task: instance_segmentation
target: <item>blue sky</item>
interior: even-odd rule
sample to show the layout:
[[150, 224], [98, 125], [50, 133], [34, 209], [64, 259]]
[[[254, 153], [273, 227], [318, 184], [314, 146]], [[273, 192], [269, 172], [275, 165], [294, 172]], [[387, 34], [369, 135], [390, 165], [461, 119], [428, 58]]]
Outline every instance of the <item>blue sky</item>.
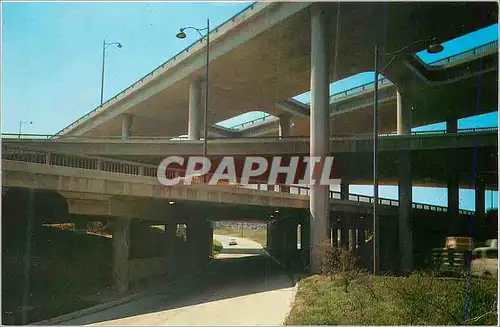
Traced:
[[[122, 42], [123, 49], [109, 48], [107, 52], [106, 71], [105, 100], [122, 90], [195, 41], [199, 35], [190, 32], [185, 40], [179, 40], [175, 36], [179, 28], [188, 25], [204, 27], [208, 15], [214, 28], [236, 13], [248, 6], [251, 2], [236, 2], [202, 3], [188, 2], [114, 3], [110, 2], [64, 3], [3, 3], [2, 8], [2, 133], [18, 133], [19, 120], [32, 120], [32, 125], [23, 125], [23, 133], [54, 134], [63, 127], [99, 105], [103, 38], [110, 42]], [[423, 60], [427, 62], [436, 60], [494, 40], [498, 39], [498, 25], [493, 26], [444, 44], [445, 50], [438, 55], [420, 54]], [[414, 201], [444, 205], [446, 201], [446, 189], [414, 188]], [[331, 92], [336, 93], [373, 80], [373, 73], [365, 72], [331, 85]], [[473, 117], [459, 121], [459, 128], [497, 126], [498, 116], [496, 112], [491, 114]], [[461, 190], [461, 208], [474, 209], [474, 198], [469, 191]], [[262, 112], [254, 112], [232, 120], [230, 125], [236, 124], [262, 116]], [[381, 188], [381, 196], [397, 199], [397, 187]], [[353, 186], [350, 191], [369, 195], [373, 189], [365, 186]], [[418, 129], [445, 128], [444, 123]], [[308, 102], [308, 93], [297, 97], [300, 101]], [[487, 209], [490, 205], [491, 196], [486, 194]], [[498, 206], [496, 191], [494, 197], [494, 206]]]

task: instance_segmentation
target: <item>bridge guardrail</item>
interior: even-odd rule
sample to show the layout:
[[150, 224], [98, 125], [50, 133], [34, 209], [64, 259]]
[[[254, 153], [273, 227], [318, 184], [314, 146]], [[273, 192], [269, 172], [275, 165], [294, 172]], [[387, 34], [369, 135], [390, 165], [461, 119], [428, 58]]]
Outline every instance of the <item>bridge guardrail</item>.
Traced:
[[[114, 173], [153, 177], [157, 177], [158, 166], [147, 164], [108, 158], [69, 153], [65, 153], [47, 150], [7, 145], [2, 148], [2, 159], [7, 160], [59, 166], [110, 172]], [[292, 194], [309, 195], [311, 188], [304, 186], [279, 184], [274, 186], [272, 191]], [[440, 206], [413, 202], [412, 207], [416, 209], [426, 210], [440, 212], [446, 212], [448, 208]], [[373, 203], [374, 197], [356, 194], [348, 194], [348, 200], [359, 202]], [[183, 177], [185, 172], [183, 169], [174, 169], [168, 168], [165, 174], [167, 178]], [[217, 185], [235, 186], [245, 188], [259, 189], [265, 184], [255, 180], [256, 184], [245, 185], [241, 184], [233, 185], [229, 185], [228, 182], [223, 182]], [[400, 201], [384, 198], [379, 198], [379, 205], [398, 206]], [[329, 190], [329, 199], [341, 199], [341, 192]], [[206, 177], [200, 176], [195, 176], [191, 182], [195, 184], [200, 184], [204, 183]], [[460, 210], [459, 214], [473, 215], [473, 211]], [[206, 175], [211, 178], [211, 173]]]
[[489, 51], [493, 50], [497, 51], [498, 47], [498, 40], [495, 40], [474, 48], [472, 49], [466, 50], [457, 54], [435, 61], [426, 65], [436, 66], [440, 66], [445, 65], [466, 59], [475, 56], [481, 55]]
[[[2, 139], [51, 140], [123, 140], [122, 136], [59, 136], [55, 138], [51, 135], [37, 134], [28, 134], [2, 133]], [[498, 132], [498, 127], [483, 127], [479, 128], [458, 129], [456, 133], [449, 133], [445, 130], [419, 131], [411, 132], [411, 136], [440, 135], [447, 135], [473, 133]], [[128, 138], [124, 141], [137, 140], [169, 140], [176, 141], [180, 140], [185, 141], [198, 142], [202, 140], [188, 140], [187, 137], [171, 136], [132, 136]], [[306, 138], [310, 137], [306, 135], [304, 136], [289, 136], [283, 137], [269, 136], [247, 137], [230, 138], [224, 137], [209, 137], [208, 140], [230, 140], [245, 139], [297, 139]], [[370, 138], [374, 135], [371, 133], [365, 134], [337, 134], [330, 137], [331, 140], [340, 139], [363, 139]], [[395, 133], [382, 133], [378, 135], [383, 138], [387, 137], [402, 136]]]

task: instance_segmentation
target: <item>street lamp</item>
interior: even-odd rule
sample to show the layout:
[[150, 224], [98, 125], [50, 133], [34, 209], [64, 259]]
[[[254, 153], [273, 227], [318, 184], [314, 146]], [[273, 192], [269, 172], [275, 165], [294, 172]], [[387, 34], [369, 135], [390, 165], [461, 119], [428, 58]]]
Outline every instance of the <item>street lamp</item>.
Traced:
[[116, 45], [118, 49], [119, 48], [122, 48], [122, 44], [119, 42], [113, 42], [107, 43], [104, 39], [103, 43], [103, 47], [102, 65], [102, 72], [101, 83], [100, 102], [101, 106], [103, 103], [103, 90], [104, 86], [105, 68], [105, 54], [106, 50], [109, 46]]
[[[389, 53], [379, 54], [378, 44], [375, 44], [374, 55], [374, 121], [373, 123], [374, 127], [373, 138], [374, 142], [373, 159], [374, 198], [373, 201], [373, 273], [377, 274], [379, 270], [379, 263], [377, 259], [379, 256], [378, 239], [377, 235], [378, 227], [377, 209], [379, 196], [378, 188], [379, 184], [379, 117], [378, 94], [378, 77], [379, 73], [384, 71], [396, 58], [399, 54], [404, 53], [409, 49], [418, 45], [425, 44], [428, 52], [434, 54], [441, 52], [444, 48], [441, 44], [437, 43], [435, 38], [430, 39], [422, 40], [418, 40], [396, 51]], [[379, 70], [379, 57], [393, 56], [386, 65], [386, 66]]]
[[207, 19], [207, 24], [205, 28], [198, 28], [190, 26], [185, 27], [180, 29], [179, 33], [177, 33], [176, 38], [182, 39], [186, 38], [185, 30], [192, 29], [196, 30], [199, 34], [201, 39], [205, 38], [201, 32], [202, 31], [206, 31], [206, 49], [205, 84], [205, 94], [204, 117], [204, 128], [203, 132], [204, 134], [203, 153], [203, 157], [207, 158], [207, 117], [209, 98], [209, 48], [210, 44], [209, 39], [210, 25], [208, 17]]
[[22, 133], [22, 125], [28, 124], [31, 125], [34, 123], [31, 121], [26, 121], [20, 120], [19, 123], [18, 138], [20, 138]]

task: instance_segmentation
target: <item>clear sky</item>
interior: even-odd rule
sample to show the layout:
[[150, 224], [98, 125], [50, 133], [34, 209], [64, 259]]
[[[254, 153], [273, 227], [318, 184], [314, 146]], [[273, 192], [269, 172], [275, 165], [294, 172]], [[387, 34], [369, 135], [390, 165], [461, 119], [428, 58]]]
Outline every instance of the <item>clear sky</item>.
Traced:
[[[159, 2], [141, 3], [136, 2], [62, 3], [10, 3], [2, 2], [2, 133], [18, 133], [19, 121], [32, 121], [33, 125], [23, 124], [23, 133], [54, 134], [66, 125], [98, 106], [100, 99], [100, 89], [103, 39], [109, 42], [122, 42], [123, 48], [110, 47], [107, 51], [106, 70], [105, 100], [118, 93], [180, 51], [188, 46], [199, 37], [196, 33], [189, 33], [187, 39], [179, 40], [175, 36], [179, 28], [188, 25], [204, 27], [208, 16], [214, 28], [236, 13], [248, 6], [251, 2], [177, 2], [163, 3]], [[444, 44], [445, 50], [437, 55], [420, 54], [424, 61], [430, 62], [465, 50], [498, 39], [498, 24]], [[446, 189], [414, 188], [414, 201], [444, 205], [446, 201]], [[373, 80], [373, 73], [366, 72], [330, 85], [332, 94]], [[491, 114], [459, 121], [459, 128], [497, 126], [498, 116], [496, 112]], [[474, 209], [474, 198], [471, 191], [461, 190], [461, 208]], [[261, 116], [262, 112], [253, 112], [223, 125], [233, 125]], [[381, 196], [397, 198], [397, 187], [381, 188]], [[371, 187], [353, 186], [350, 191], [370, 195]], [[296, 97], [301, 101], [308, 102], [308, 93]], [[444, 123], [419, 129], [444, 128]], [[487, 208], [491, 206], [491, 195], [486, 194]], [[498, 206], [496, 191], [494, 195], [494, 207]]]

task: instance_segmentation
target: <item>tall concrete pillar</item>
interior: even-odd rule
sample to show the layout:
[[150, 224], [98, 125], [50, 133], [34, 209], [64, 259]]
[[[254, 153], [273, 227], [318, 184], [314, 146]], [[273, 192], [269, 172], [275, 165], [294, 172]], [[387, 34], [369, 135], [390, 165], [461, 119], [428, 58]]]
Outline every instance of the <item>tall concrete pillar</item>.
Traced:
[[460, 217], [459, 214], [459, 183], [458, 174], [452, 166], [452, 171], [449, 177], [447, 182], [448, 206], [447, 210], [448, 212], [448, 218], [449, 222], [448, 224], [451, 228], [451, 233], [458, 233]]
[[346, 182], [342, 180], [340, 185], [341, 199], [346, 200], [350, 199], [349, 198], [349, 184]]
[[132, 126], [133, 116], [128, 114], [124, 114], [122, 120], [122, 139], [127, 139], [131, 137], [132, 131]]
[[410, 135], [411, 127], [411, 108], [409, 104], [407, 99], [403, 97], [401, 93], [397, 90], [397, 135]]
[[167, 259], [169, 267], [167, 268], [169, 274], [175, 274], [177, 270], [176, 249], [175, 249], [177, 234], [176, 236], [177, 227], [177, 223], [173, 221], [170, 221], [165, 224], [165, 234], [167, 251]]
[[411, 151], [403, 151], [399, 153], [399, 165], [398, 163], [399, 177], [398, 189], [399, 197], [399, 204], [398, 229], [398, 233], [400, 257], [400, 268], [403, 273], [408, 273], [412, 271], [413, 267], [413, 244], [412, 221], [412, 188], [411, 165]]
[[286, 114], [281, 114], [283, 115], [279, 115], [279, 137], [285, 137], [290, 136], [290, 115]]
[[[456, 153], [458, 152], [452, 150], [449, 156], [447, 167], [449, 174], [447, 183], [448, 203], [448, 213], [449, 225], [451, 229], [450, 233], [457, 233], [458, 231], [460, 218], [459, 215], [459, 181], [457, 164], [456, 159]], [[446, 129], [447, 133], [456, 133], [458, 126], [458, 122], [456, 118], [452, 117], [447, 119], [446, 124]]]
[[271, 247], [271, 231], [272, 227], [271, 222], [270, 220], [266, 225], [266, 247], [268, 251]]
[[310, 243], [310, 221], [308, 218], [306, 221], [302, 221], [301, 226], [301, 262], [303, 266], [306, 271], [309, 271], [310, 259], [310, 248], [311, 250]]
[[485, 214], [485, 185], [483, 181], [478, 179], [475, 184], [475, 216], [480, 219], [484, 218]]
[[[310, 108], [311, 113], [310, 122], [310, 157], [326, 157], [329, 153], [329, 54], [328, 47], [329, 43], [328, 30], [328, 13], [324, 6], [320, 3], [313, 3], [310, 8], [311, 12], [311, 78], [310, 95], [311, 99]], [[328, 201], [329, 189], [328, 185], [319, 185], [319, 181], [321, 173], [321, 169], [311, 169], [311, 179], [316, 180], [316, 183], [310, 185], [310, 245], [312, 250], [322, 242], [328, 239], [328, 230], [329, 212]], [[320, 260], [313, 255], [314, 251], [310, 251], [310, 267], [312, 272], [320, 272], [321, 266]]]
[[128, 291], [128, 266], [130, 243], [130, 218], [115, 218], [112, 223], [113, 237], [112, 243], [113, 249], [113, 276], [114, 286], [117, 291], [121, 293]]
[[201, 88], [202, 84], [200, 80], [196, 80], [191, 82], [189, 86], [189, 106], [188, 129], [188, 136], [190, 140], [200, 140], [200, 135], [202, 123], [201, 102], [201, 95], [202, 93]]
[[[400, 268], [403, 273], [411, 272], [413, 265], [413, 245], [412, 222], [412, 189], [411, 166], [411, 151], [401, 151], [398, 155], [399, 159], [398, 168], [399, 181], [398, 186], [399, 199], [398, 234], [400, 257]], [[408, 99], [398, 91], [397, 94], [397, 135], [411, 135], [411, 108]]]
[[33, 227], [33, 222], [35, 218], [35, 189], [29, 189], [28, 197], [26, 205], [26, 219], [25, 240], [23, 258], [23, 264], [24, 268], [23, 275], [22, 296], [21, 315], [21, 324], [28, 324], [28, 317], [31, 294], [30, 290], [31, 290], [30, 282], [31, 278], [32, 256], [32, 249]]
[[456, 118], [448, 118], [446, 122], [446, 129], [447, 133], [456, 133], [458, 129], [458, 122]]

